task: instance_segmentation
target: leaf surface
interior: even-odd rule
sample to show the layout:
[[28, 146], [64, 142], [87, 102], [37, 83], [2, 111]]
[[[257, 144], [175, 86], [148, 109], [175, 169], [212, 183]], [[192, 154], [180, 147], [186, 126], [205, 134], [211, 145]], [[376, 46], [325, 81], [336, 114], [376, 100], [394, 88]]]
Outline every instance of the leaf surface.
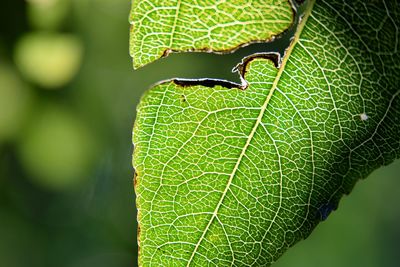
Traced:
[[196, 51], [219, 52], [228, 52], [252, 42], [266, 41], [286, 30], [293, 22], [293, 10], [288, 0], [257, 0], [253, 1], [243, 0], [226, 1], [160, 0], [133, 0], [130, 19], [131, 27], [130, 50], [136, 68], [143, 66], [161, 57], [166, 56], [173, 51]]
[[147, 92], [139, 105], [133, 140], [135, 147], [133, 164], [136, 171], [136, 185], [138, 216], [140, 226], [139, 243], [140, 247], [139, 264], [143, 266], [265, 266], [275, 262], [285, 250], [300, 240], [306, 238], [317, 224], [336, 208], [341, 197], [350, 192], [357, 180], [364, 178], [373, 170], [398, 158], [400, 153], [400, 66], [399, 39], [400, 6], [394, 1], [370, 1], [320, 0], [307, 2], [308, 6], [292, 43], [278, 69], [273, 55], [249, 59], [243, 64], [242, 73], [249, 84], [246, 90], [221, 86], [221, 82], [206, 81], [189, 82], [173, 80], [159, 84]]

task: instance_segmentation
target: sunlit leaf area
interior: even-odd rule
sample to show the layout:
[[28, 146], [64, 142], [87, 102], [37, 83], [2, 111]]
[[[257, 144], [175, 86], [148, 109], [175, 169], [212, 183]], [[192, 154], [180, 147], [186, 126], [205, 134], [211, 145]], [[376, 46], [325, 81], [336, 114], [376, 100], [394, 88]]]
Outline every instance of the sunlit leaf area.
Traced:
[[[133, 185], [132, 150], [132, 130], [137, 105], [144, 92], [158, 81], [176, 77], [189, 78], [221, 78], [239, 82], [239, 77], [230, 71], [243, 57], [260, 50], [282, 51], [280, 39], [271, 44], [260, 44], [243, 48], [230, 55], [215, 55], [203, 53], [190, 53], [174, 54], [133, 71], [129, 48], [129, 22], [130, 0], [3, 0], [0, 10], [0, 266], [15, 267], [126, 267], [137, 266], [137, 231], [135, 196]], [[400, 160], [377, 170], [368, 179], [358, 182], [350, 197], [342, 198], [337, 211], [332, 212], [328, 219], [320, 224], [309, 238], [297, 244], [273, 265], [279, 267], [348, 267], [358, 266], [369, 267], [397, 267], [399, 262], [400, 218]]]

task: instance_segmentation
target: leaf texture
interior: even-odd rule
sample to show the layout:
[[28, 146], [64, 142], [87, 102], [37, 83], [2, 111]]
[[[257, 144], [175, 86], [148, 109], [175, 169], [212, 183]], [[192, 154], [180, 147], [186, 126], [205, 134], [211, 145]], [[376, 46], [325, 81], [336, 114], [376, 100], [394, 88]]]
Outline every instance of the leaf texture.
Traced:
[[253, 58], [246, 61], [242, 69], [249, 87], [244, 90], [219, 86], [189, 85], [173, 80], [159, 84], [147, 92], [139, 104], [133, 139], [135, 146], [133, 165], [136, 171], [136, 185], [138, 216], [140, 227], [139, 242], [140, 246], [139, 265], [144, 266], [266, 266], [276, 261], [287, 248], [308, 236], [316, 225], [334, 210], [343, 194], [349, 193], [357, 180], [364, 178], [373, 170], [392, 161], [400, 156], [400, 118], [399, 37], [400, 5], [394, 1], [370, 1], [321, 0], [306, 2], [308, 6], [292, 43], [278, 69], [273, 60], [266, 58]]
[[171, 51], [193, 51], [228, 52], [252, 42], [266, 41], [286, 30], [292, 24], [294, 13], [288, 0], [235, 0], [231, 1], [199, 0], [134, 0], [130, 18], [131, 28], [130, 49], [134, 62], [134, 67], [139, 68], [163, 56], [167, 56]]

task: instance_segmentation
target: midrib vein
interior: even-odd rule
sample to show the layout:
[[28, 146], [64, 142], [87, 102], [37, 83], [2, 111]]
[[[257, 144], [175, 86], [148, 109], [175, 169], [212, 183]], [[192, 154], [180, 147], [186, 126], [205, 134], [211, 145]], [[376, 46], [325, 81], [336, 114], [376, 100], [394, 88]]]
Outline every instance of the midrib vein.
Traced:
[[247, 140], [235, 165], [231, 173], [226, 186], [218, 203], [208, 223], [198, 241], [187, 263], [187, 267], [192, 263], [195, 255], [198, 250], [200, 245], [214, 220], [217, 216], [218, 212], [229, 189], [232, 183], [233, 179], [248, 148], [260, 124], [265, 112], [278, 84], [285, 69], [285, 67], [292, 52], [297, 43], [307, 21], [311, 13], [315, 0], [310, 0], [306, 9], [305, 13], [298, 26], [296, 33], [292, 42], [286, 52], [281, 65], [272, 85], [270, 91], [265, 100], [259, 114], [249, 135]]

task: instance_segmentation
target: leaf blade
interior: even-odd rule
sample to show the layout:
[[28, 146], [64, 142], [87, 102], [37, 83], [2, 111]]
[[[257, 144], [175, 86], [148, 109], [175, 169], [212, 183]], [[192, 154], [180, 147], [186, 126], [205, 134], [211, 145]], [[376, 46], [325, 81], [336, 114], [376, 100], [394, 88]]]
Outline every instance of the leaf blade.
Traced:
[[[386, 31], [394, 33], [387, 43], [381, 38], [374, 48], [359, 49], [375, 39], [355, 27], [362, 24], [349, 12], [339, 12], [346, 4], [342, 1], [319, 1], [316, 6], [290, 57], [286, 57], [287, 64], [271, 95], [279, 71], [270, 60], [256, 59], [249, 64], [245, 75], [250, 87], [244, 91], [219, 87], [211, 88], [199, 86], [183, 87], [171, 82], [154, 87], [142, 101], [135, 129], [134, 141], [136, 145], [134, 165], [139, 174], [138, 203], [142, 227], [141, 244], [147, 251], [142, 252], [140, 262], [151, 265], [164, 264], [184, 266], [224, 265], [264, 265], [272, 263], [290, 246], [307, 236], [319, 221], [323, 220], [337, 204], [342, 195], [349, 192], [358, 179], [366, 177], [373, 169], [398, 157], [400, 152], [400, 134], [399, 117], [400, 105], [396, 62], [399, 58], [396, 26]], [[367, 11], [381, 12], [381, 17], [399, 16], [398, 9], [369, 2]], [[248, 143], [255, 124], [261, 120], [261, 127], [254, 131], [254, 138]], [[269, 95], [268, 106], [260, 120], [259, 117]], [[351, 7], [359, 10], [361, 1], [354, 1]], [[244, 157], [240, 167], [236, 167], [239, 157]], [[235, 179], [231, 179], [232, 170], [238, 170]], [[393, 62], [385, 67], [381, 62]], [[157, 251], [161, 243], [164, 251]], [[247, 145], [246, 154], [242, 155]]]
[[166, 56], [171, 52], [192, 51], [215, 52], [225, 53], [233, 51], [242, 46], [255, 42], [266, 42], [288, 29], [295, 17], [289, 0], [278, 0], [256, 1], [250, 2], [241, 0], [229, 1], [202, 1], [196, 2], [184, 0], [164, 1], [135, 0], [132, 4], [130, 19], [131, 26], [130, 51], [134, 61], [134, 67], [139, 68], [159, 58]]

